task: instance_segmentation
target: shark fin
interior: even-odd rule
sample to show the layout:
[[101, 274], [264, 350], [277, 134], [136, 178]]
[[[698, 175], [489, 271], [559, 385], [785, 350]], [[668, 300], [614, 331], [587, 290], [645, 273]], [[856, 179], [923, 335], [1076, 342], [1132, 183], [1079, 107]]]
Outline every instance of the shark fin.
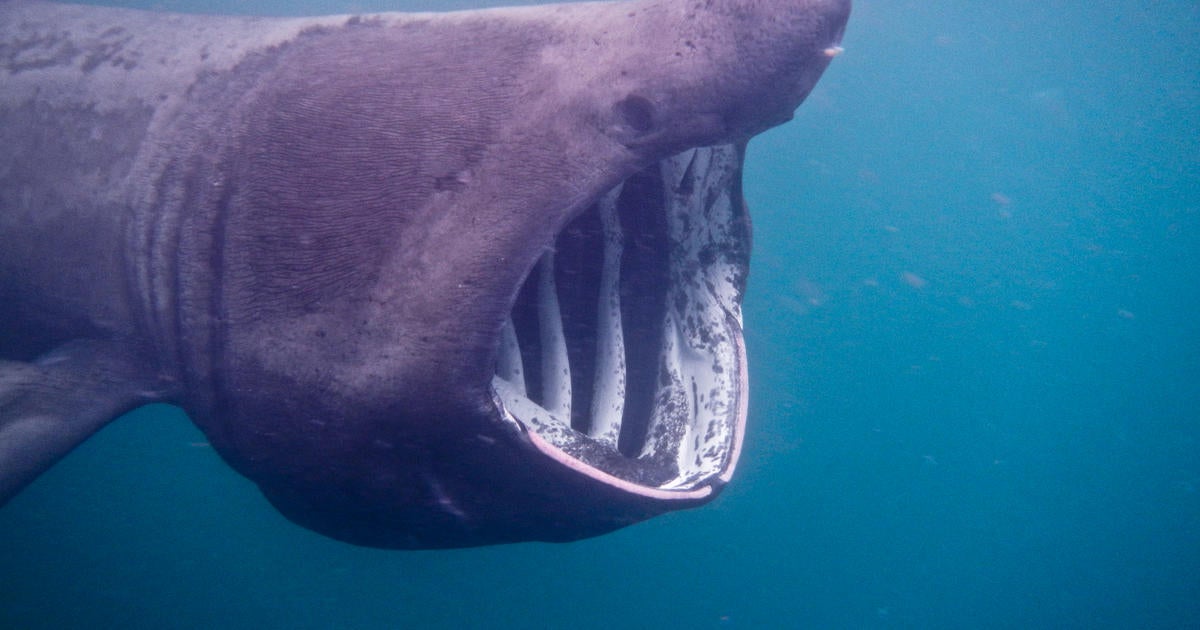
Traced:
[[163, 399], [168, 391], [150, 363], [139, 361], [136, 354], [117, 344], [91, 340], [71, 342], [31, 362], [0, 361], [0, 506], [6, 502], [72, 449], [122, 413], [147, 403]]

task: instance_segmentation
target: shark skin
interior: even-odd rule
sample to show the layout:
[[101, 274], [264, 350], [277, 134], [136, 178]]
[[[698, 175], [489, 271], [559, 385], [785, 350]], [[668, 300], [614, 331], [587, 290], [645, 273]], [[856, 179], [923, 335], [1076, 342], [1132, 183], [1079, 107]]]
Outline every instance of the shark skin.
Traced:
[[5, 502], [76, 446], [123, 412], [154, 401], [183, 408], [224, 460], [258, 485], [267, 499], [292, 521], [342, 541], [385, 548], [430, 548], [585, 538], [711, 500], [733, 475], [744, 435], [748, 383], [740, 307], [749, 262], [750, 220], [741, 192], [742, 161], [750, 137], [789, 120], [838, 51], [850, 9], [849, 0], [647, 0], [554, 5], [445, 13], [273, 18], [184, 15], [17, 0], [0, 3], [0, 502]]

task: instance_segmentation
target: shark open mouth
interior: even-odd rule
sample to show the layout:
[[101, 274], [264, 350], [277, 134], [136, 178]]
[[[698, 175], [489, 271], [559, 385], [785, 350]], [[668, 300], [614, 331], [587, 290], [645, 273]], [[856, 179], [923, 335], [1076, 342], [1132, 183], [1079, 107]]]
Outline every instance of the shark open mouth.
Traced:
[[502, 328], [492, 390], [500, 417], [526, 431], [538, 450], [579, 473], [634, 494], [661, 499], [706, 497], [730, 478], [739, 453], [746, 414], [747, 386], [740, 306], [748, 267], [750, 230], [741, 190], [742, 148], [733, 144], [687, 150], [639, 172], [603, 195], [559, 233], [553, 246], [528, 275]]

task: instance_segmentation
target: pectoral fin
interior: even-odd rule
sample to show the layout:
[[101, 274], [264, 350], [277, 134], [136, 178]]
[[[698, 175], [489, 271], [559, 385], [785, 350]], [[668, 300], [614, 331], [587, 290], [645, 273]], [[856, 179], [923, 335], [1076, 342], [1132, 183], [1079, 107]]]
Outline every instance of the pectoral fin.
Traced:
[[123, 413], [146, 403], [162, 399], [167, 391], [156, 373], [123, 346], [106, 342], [76, 340], [32, 362], [0, 361], [0, 506], [39, 475], [110, 421]]

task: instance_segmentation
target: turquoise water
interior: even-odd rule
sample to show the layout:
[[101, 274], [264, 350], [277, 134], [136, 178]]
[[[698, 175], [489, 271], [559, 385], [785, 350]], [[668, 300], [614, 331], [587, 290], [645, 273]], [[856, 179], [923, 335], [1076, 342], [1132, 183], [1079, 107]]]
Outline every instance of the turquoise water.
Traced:
[[[388, 552], [345, 546], [290, 525], [211, 452], [180, 412], [168, 407], [145, 408], [113, 424], [0, 511], [0, 628], [726, 628], [1200, 628], [1200, 122], [1200, 9], [1195, 2], [944, 1], [939, 3], [859, 1], [840, 56], [793, 122], [752, 142], [745, 189], [756, 222], [755, 255], [745, 314], [752, 373], [751, 424], [739, 474], [718, 501], [700, 510], [673, 514], [603, 537], [569, 545], [530, 544], [458, 551]], [[265, 13], [327, 12], [411, 5], [325, 2], [254, 4]], [[147, 2], [142, 5], [234, 11], [239, 3]]]

